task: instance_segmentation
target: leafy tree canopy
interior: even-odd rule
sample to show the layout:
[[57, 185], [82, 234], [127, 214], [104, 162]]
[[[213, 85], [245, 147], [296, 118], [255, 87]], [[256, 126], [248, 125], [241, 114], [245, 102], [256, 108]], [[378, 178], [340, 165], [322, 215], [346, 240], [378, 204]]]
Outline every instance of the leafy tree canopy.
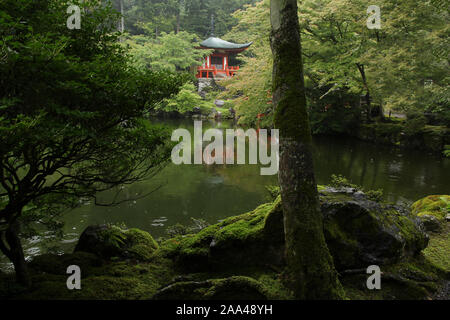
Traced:
[[211, 53], [212, 50], [206, 50], [196, 49], [197, 44], [194, 40], [196, 36], [183, 31], [176, 34], [174, 32], [168, 33], [162, 33], [158, 39], [153, 39], [147, 35], [143, 35], [129, 36], [125, 42], [130, 49], [130, 53], [134, 59], [134, 63], [137, 68], [149, 68], [158, 71], [166, 70], [174, 72], [174, 71], [189, 70], [191, 67], [201, 65], [203, 58]]
[[[139, 118], [157, 103], [175, 93], [184, 81], [184, 76], [137, 69], [131, 66], [115, 31], [118, 16], [110, 6], [99, 5], [98, 1], [59, 1], [4, 0], [0, 10], [0, 136], [0, 250], [14, 263], [18, 279], [27, 285], [27, 273], [22, 250], [18, 236], [20, 226], [27, 222], [47, 223], [55, 228], [57, 221], [50, 216], [60, 212], [61, 207], [74, 204], [79, 197], [95, 197], [97, 192], [119, 185], [133, 182], [155, 172], [168, 156], [167, 139], [169, 133], [160, 128], [151, 126]], [[66, 26], [66, 9], [72, 2], [82, 7], [82, 26], [80, 30], [69, 30]]]

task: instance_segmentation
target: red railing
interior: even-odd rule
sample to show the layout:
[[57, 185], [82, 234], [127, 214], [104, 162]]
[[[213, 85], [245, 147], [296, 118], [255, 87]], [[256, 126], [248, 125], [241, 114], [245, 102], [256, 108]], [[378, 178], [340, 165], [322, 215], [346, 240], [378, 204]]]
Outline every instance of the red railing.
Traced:
[[215, 66], [209, 67], [198, 66], [197, 71], [196, 77], [199, 78], [210, 78], [214, 77], [219, 73], [225, 73], [227, 77], [231, 77], [235, 75], [239, 69], [239, 66], [228, 66], [225, 70], [217, 69]]

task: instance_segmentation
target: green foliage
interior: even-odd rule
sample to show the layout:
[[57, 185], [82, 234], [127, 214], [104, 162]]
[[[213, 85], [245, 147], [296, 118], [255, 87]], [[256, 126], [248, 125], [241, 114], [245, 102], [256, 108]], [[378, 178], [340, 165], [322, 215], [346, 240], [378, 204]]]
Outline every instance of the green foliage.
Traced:
[[360, 189], [360, 187], [356, 185], [351, 183], [348, 179], [341, 175], [340, 174], [338, 175], [333, 174], [331, 177], [331, 181], [329, 185], [332, 187], [337, 188], [349, 188]]
[[[2, 201], [0, 208], [0, 232], [12, 227], [9, 223], [17, 220], [22, 226], [23, 236], [30, 236], [44, 231], [44, 226], [55, 232], [63, 225], [57, 220], [63, 210], [76, 206], [79, 198], [92, 198], [97, 204], [96, 193], [116, 186], [135, 182], [157, 172], [170, 155], [169, 132], [158, 126], [153, 126], [140, 119], [165, 98], [177, 93], [185, 78], [171, 73], [136, 69], [131, 64], [115, 30], [118, 14], [108, 5], [103, 5], [97, 1], [22, 1], [4, 0], [0, 9], [0, 155], [0, 197]], [[67, 15], [66, 10], [70, 3], [81, 6], [82, 29], [70, 31], [66, 26]]]
[[448, 158], [450, 158], [450, 145], [446, 145], [445, 148], [445, 150], [443, 152], [444, 156]]
[[383, 199], [383, 190], [381, 189], [377, 190], [372, 190], [368, 191], [365, 193], [368, 199], [377, 202], [381, 202]]
[[315, 100], [311, 89], [309, 93], [310, 106], [309, 111], [311, 127], [313, 134], [351, 134], [361, 126], [361, 109], [353, 102], [354, 98], [346, 94], [348, 100], [346, 101], [344, 97], [336, 95], [328, 97], [322, 100]]
[[174, 71], [188, 71], [192, 67], [200, 65], [203, 58], [212, 52], [209, 50], [194, 49], [198, 45], [195, 41], [195, 35], [187, 32], [180, 32], [176, 34], [172, 32], [170, 33], [163, 33], [156, 39], [146, 34], [142, 35], [128, 36], [124, 43], [130, 50], [135, 66], [140, 69], [147, 68], [160, 71], [163, 70]]
[[239, 123], [243, 125], [255, 125], [257, 122], [258, 114], [266, 114], [260, 120], [259, 124], [261, 128], [267, 127], [271, 127], [273, 122], [272, 103], [272, 56], [270, 50], [269, 36], [270, 34], [270, 22], [269, 13], [270, 4], [268, 0], [264, 0], [255, 4], [254, 6], [246, 6], [244, 10], [237, 11], [232, 15], [239, 21], [225, 37], [227, 39], [242, 43], [252, 41], [254, 42], [250, 48], [238, 57], [243, 63], [238, 75], [224, 82], [223, 82], [227, 89], [220, 97], [227, 99], [232, 99], [239, 118]]
[[417, 135], [421, 133], [425, 127], [427, 123], [427, 120], [423, 114], [419, 112], [415, 111], [409, 111], [407, 115], [407, 120], [405, 124], [404, 131], [407, 136], [413, 136]]
[[178, 94], [166, 100], [157, 108], [166, 112], [170, 112], [175, 111], [179, 113], [183, 114], [194, 111], [194, 108], [200, 108], [201, 112], [206, 114], [210, 110], [214, 107], [213, 102], [208, 102], [202, 99], [198, 94], [195, 87], [192, 83], [188, 82], [181, 87], [181, 89]]
[[[236, 19], [230, 14], [241, 8], [246, 4], [255, 2], [255, 0], [145, 0], [128, 0], [124, 2], [125, 6], [124, 11], [126, 29], [133, 34], [140, 34], [150, 31], [152, 36], [156, 36], [163, 32], [167, 33], [179, 30], [197, 34], [201, 37], [208, 37], [211, 33], [211, 15], [214, 14], [214, 34], [220, 37], [230, 30], [232, 26], [236, 23]], [[119, 0], [114, 0], [116, 9], [120, 9]]]
[[[448, 125], [450, 118], [448, 80], [448, 64], [445, 47], [448, 36], [448, 10], [431, 2], [420, 3], [410, 0], [397, 4], [387, 1], [381, 1], [382, 30], [369, 30], [366, 25], [367, 17], [367, 3], [363, 1], [345, 0], [309, 0], [300, 2], [299, 10], [304, 58], [304, 69], [312, 126], [315, 133], [346, 133], [358, 126], [361, 110], [359, 106], [360, 95], [371, 94], [373, 104], [382, 105], [385, 110], [393, 109], [402, 111], [413, 110], [430, 113], [438, 124]], [[269, 41], [270, 30], [269, 1], [264, 0], [235, 13], [238, 23], [227, 36], [233, 40], [256, 41], [242, 59], [244, 63], [239, 75], [226, 84], [228, 91], [224, 94], [228, 98], [235, 98], [240, 123], [247, 125], [256, 125], [258, 114], [265, 113], [269, 114], [261, 122], [261, 126], [271, 126], [271, 69], [272, 65]], [[411, 125], [411, 134], [417, 130], [418, 123]], [[432, 79], [432, 86], [423, 85]]]

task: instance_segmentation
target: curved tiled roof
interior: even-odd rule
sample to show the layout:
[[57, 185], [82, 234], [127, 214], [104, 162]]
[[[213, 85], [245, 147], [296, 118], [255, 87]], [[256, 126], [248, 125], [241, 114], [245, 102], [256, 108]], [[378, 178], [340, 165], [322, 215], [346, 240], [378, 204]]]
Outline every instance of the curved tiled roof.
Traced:
[[244, 49], [249, 47], [253, 42], [248, 43], [244, 44], [240, 44], [232, 43], [215, 37], [211, 37], [204, 41], [200, 44], [202, 47], [214, 49]]

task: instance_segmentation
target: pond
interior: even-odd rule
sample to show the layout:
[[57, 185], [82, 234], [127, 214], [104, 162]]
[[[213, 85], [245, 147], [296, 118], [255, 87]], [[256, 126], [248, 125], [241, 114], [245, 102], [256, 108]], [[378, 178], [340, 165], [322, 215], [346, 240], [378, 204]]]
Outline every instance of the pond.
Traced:
[[[164, 236], [167, 227], [180, 223], [186, 225], [192, 224], [191, 218], [202, 219], [210, 223], [214, 223], [229, 216], [237, 215], [251, 210], [267, 200], [268, 194], [265, 186], [277, 184], [277, 176], [260, 176], [260, 165], [178, 165], [169, 164], [150, 180], [136, 183], [122, 189], [122, 197], [130, 199], [138, 198], [143, 194], [151, 193], [144, 198], [129, 201], [114, 207], [98, 207], [88, 202], [64, 215], [65, 227], [65, 238], [60, 244], [60, 250], [67, 251], [72, 250], [81, 232], [89, 225], [107, 223], [121, 224], [146, 230], [156, 238]], [[383, 189], [386, 200], [393, 202], [411, 202], [431, 194], [450, 194], [450, 159], [444, 159], [415, 150], [399, 150], [395, 148], [367, 143], [351, 138], [321, 136], [314, 138], [314, 155], [316, 176], [318, 184], [328, 184], [332, 174], [342, 174], [353, 182], [367, 189]], [[186, 128], [193, 133], [194, 127], [193, 120], [165, 120], [164, 123], [173, 128]], [[24, 244], [28, 256], [37, 254], [41, 251], [40, 238], [36, 238]], [[204, 121], [202, 129], [215, 128], [223, 129], [234, 126], [231, 122]], [[101, 198], [105, 201], [111, 200], [116, 191], [102, 193]]]

